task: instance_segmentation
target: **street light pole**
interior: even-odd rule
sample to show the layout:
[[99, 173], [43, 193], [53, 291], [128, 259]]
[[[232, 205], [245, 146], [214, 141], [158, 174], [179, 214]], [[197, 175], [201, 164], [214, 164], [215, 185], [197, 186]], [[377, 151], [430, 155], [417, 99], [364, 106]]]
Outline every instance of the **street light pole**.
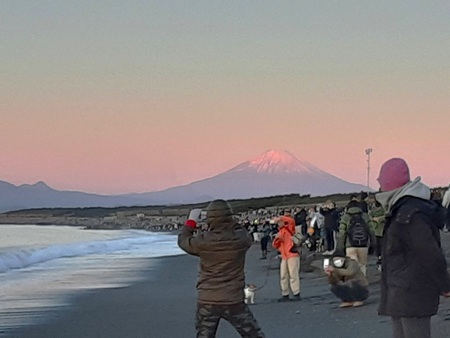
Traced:
[[365, 153], [367, 156], [367, 186], [368, 192], [370, 189], [369, 183], [370, 175], [370, 154], [372, 153], [373, 149], [371, 148], [367, 148], [366, 150], [365, 148]]

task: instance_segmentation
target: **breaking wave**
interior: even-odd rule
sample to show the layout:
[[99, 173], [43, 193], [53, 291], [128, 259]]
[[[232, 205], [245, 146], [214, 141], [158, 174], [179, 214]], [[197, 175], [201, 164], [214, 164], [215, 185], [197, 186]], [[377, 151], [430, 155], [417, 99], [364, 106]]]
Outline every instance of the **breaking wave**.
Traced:
[[131, 237], [107, 240], [102, 240], [86, 242], [51, 245], [44, 247], [27, 249], [17, 248], [4, 251], [0, 253], [0, 274], [13, 269], [23, 269], [38, 264], [62, 258], [74, 257], [98, 254], [108, 254], [134, 251], [132, 253], [147, 257], [155, 257], [182, 254], [176, 243], [174, 235], [162, 235], [152, 233], [148, 235], [140, 235]]

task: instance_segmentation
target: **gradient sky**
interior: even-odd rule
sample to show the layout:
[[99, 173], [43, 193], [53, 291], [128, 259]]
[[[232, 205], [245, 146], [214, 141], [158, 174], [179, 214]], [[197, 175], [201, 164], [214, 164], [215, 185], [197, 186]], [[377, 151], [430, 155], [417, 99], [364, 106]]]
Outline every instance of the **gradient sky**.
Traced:
[[378, 188], [376, 178], [380, 165], [390, 157], [401, 156], [409, 163], [412, 176], [422, 176], [424, 182], [432, 186], [447, 186], [450, 182], [450, 2], [446, 1], [180, 1], [88, 0], [68, 1], [46, 0], [39, 1], [9, 0], [0, 2], [0, 180], [20, 184], [44, 181], [53, 188], [110, 194], [151, 191], [187, 183], [220, 173], [269, 149], [284, 149], [330, 173], [351, 182], [366, 184], [367, 176], [365, 148], [373, 148], [370, 186]]

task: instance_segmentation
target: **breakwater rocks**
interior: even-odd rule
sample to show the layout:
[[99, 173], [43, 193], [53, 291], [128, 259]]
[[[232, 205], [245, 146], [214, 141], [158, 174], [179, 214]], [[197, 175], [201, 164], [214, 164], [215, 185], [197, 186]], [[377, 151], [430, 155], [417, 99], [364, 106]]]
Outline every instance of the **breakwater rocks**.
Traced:
[[48, 225], [75, 226], [90, 229], [135, 229], [157, 231], [173, 231], [178, 230], [185, 220], [185, 218], [176, 216], [170, 217], [151, 217], [138, 215], [125, 217], [112, 216], [102, 217], [72, 217], [68, 216], [60, 217], [51, 216], [45, 217], [34, 215], [8, 215], [2, 214], [0, 217], [0, 224], [30, 224], [43, 226]]

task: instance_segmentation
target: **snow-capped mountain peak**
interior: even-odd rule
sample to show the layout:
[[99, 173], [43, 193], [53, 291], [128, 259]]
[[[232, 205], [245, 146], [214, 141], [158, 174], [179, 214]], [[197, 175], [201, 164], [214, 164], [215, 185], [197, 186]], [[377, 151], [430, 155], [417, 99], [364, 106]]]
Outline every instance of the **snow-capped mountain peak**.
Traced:
[[232, 170], [241, 171], [245, 169], [251, 169], [258, 173], [269, 174], [277, 174], [315, 172], [321, 171], [318, 168], [306, 162], [303, 162], [287, 151], [281, 150], [272, 150], [274, 149], [266, 151], [260, 155], [248, 161], [241, 164]]

